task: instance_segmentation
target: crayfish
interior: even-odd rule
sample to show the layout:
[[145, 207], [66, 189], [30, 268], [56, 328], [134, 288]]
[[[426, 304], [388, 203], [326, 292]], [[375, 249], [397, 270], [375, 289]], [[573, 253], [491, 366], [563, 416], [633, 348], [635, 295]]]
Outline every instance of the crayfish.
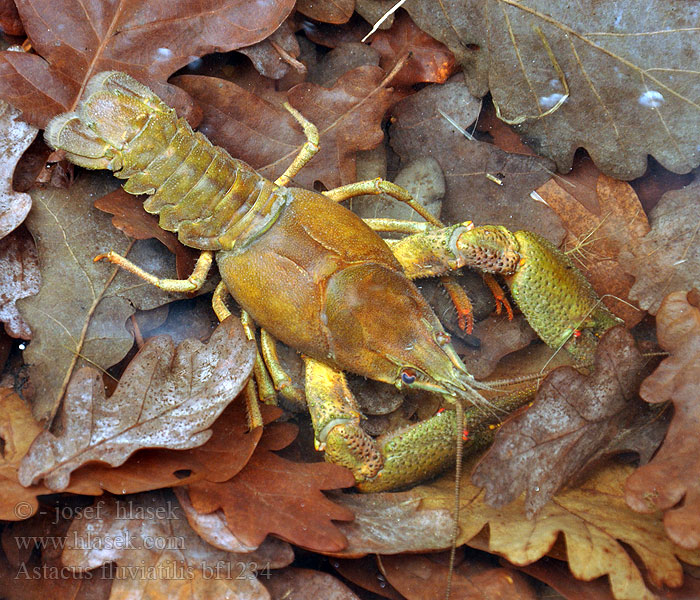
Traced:
[[[192, 275], [186, 280], [161, 280], [113, 252], [99, 255], [167, 291], [189, 292], [201, 288], [215, 256], [222, 279], [214, 293], [213, 306], [220, 320], [231, 315], [224, 301], [229, 293], [241, 307], [249, 335], [254, 336], [254, 321], [261, 329], [261, 351], [256, 364], [256, 377], [261, 395], [267, 378], [280, 391], [289, 382], [274, 353], [274, 338], [301, 352], [305, 365], [305, 393], [318, 448], [325, 450], [327, 460], [351, 468], [360, 490], [371, 491], [401, 487], [433, 475], [454, 460], [462, 429], [460, 410], [443, 411], [428, 420], [375, 441], [360, 427], [361, 412], [347, 385], [345, 370], [404, 389], [422, 389], [441, 394], [448, 405], [467, 408], [467, 425], [473, 438], [493, 414], [479, 389], [484, 387], [468, 373], [444, 328], [410, 279], [437, 275], [465, 265], [503, 273], [520, 308], [546, 342], [552, 346], [569, 345], [574, 352], [588, 352], [587, 339], [618, 322], [602, 305], [586, 280], [559, 250], [534, 234], [466, 223], [445, 227], [429, 215], [424, 228], [389, 247], [370, 226], [338, 202], [360, 194], [385, 192], [421, 210], [400, 187], [382, 180], [356, 183], [323, 193], [286, 186], [318, 148], [317, 129], [290, 106], [286, 106], [304, 129], [308, 141], [286, 172], [273, 183], [195, 132], [149, 89], [123, 72], [103, 72], [91, 78], [77, 111], [57, 116], [48, 126], [45, 136], [52, 148], [64, 150], [69, 161], [89, 169], [111, 169], [129, 193], [149, 195], [143, 208], [159, 216], [160, 227], [177, 233], [183, 243], [202, 251]], [[585, 334], [570, 341], [573, 332]]]

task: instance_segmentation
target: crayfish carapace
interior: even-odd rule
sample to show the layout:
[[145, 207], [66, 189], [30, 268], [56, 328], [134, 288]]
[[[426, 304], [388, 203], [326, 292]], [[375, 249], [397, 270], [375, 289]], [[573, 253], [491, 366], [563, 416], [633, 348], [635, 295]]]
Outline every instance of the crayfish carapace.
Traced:
[[[560, 251], [534, 234], [461, 224], [446, 228], [410, 200], [406, 191], [381, 179], [353, 184], [323, 193], [285, 186], [317, 149], [318, 137], [315, 127], [291, 107], [286, 106], [304, 128], [308, 141], [283, 176], [272, 183], [192, 129], [145, 86], [122, 72], [103, 72], [92, 77], [76, 112], [60, 115], [49, 123], [45, 136], [52, 148], [64, 150], [70, 162], [91, 169], [109, 169], [125, 181], [126, 192], [149, 195], [144, 209], [159, 216], [161, 228], [176, 232], [183, 244], [203, 250], [192, 275], [186, 280], [160, 280], [113, 252], [101, 256], [165, 290], [185, 292], [201, 288], [215, 254], [222, 280], [214, 294], [214, 307], [220, 320], [230, 315], [223, 300], [228, 292], [240, 304], [249, 336], [255, 336], [250, 318], [261, 327], [262, 358], [259, 354], [255, 371], [261, 395], [271, 379], [276, 389], [284, 389], [286, 375], [276, 359], [273, 336], [302, 353], [306, 369], [305, 393], [318, 449], [324, 449], [328, 460], [351, 468], [362, 491], [398, 488], [431, 476], [455, 459], [462, 435], [461, 410], [440, 412], [432, 418], [375, 441], [359, 426], [362, 415], [345, 381], [344, 370], [403, 388], [424, 389], [441, 394], [448, 404], [467, 407], [466, 424], [472, 444], [490, 436], [490, 424], [498, 419], [478, 390], [482, 386], [469, 374], [450, 343], [450, 337], [409, 277], [433, 276], [466, 265], [504, 273], [518, 304], [546, 342], [557, 347], [577, 331], [599, 332], [617, 321], [600, 303], [587, 282]], [[386, 192], [414, 207], [429, 221], [424, 230], [389, 247], [369, 225], [337, 202], [361, 194]], [[503, 406], [510, 409], [524, 400], [514, 399]], [[251, 381], [247, 396], [256, 394]], [[417, 231], [413, 222], [404, 232]]]

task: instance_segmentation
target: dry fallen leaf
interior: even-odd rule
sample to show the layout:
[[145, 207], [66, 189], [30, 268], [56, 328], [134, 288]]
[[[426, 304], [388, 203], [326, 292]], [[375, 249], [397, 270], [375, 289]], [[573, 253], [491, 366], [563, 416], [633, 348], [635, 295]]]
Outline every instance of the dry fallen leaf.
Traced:
[[[115, 188], [118, 182], [106, 173], [85, 173], [67, 190], [45, 189], [32, 191], [34, 205], [26, 223], [37, 244], [42, 282], [38, 295], [16, 302], [21, 314], [32, 330], [33, 340], [24, 353], [25, 361], [30, 365], [30, 376], [36, 392], [33, 410], [38, 420], [52, 416], [58, 407], [70, 377], [76, 368], [90, 364], [106, 369], [120, 361], [133, 345], [133, 336], [125, 327], [126, 320], [137, 309], [151, 309], [166, 303], [179, 296], [165, 292], [105, 262], [93, 263], [93, 257], [111, 249], [123, 254], [131, 248], [128, 238], [112, 227], [108, 216], [92, 207], [94, 200]], [[128, 258], [161, 277], [175, 277], [172, 256], [157, 242], [146, 240], [135, 242]]]
[[354, 486], [354, 479], [349, 470], [327, 463], [296, 463], [285, 459], [271, 452], [286, 447], [296, 437], [297, 429], [289, 424], [273, 424], [266, 428], [258, 447], [242, 471], [228, 481], [219, 483], [198, 481], [189, 486], [190, 501], [198, 512], [209, 513], [222, 508], [232, 533], [247, 546], [257, 547], [270, 532], [301, 547], [317, 551], [336, 552], [346, 547], [346, 539], [332, 521], [349, 521], [354, 517], [350, 510], [328, 500], [320, 490]]
[[673, 419], [663, 444], [651, 463], [640, 468], [628, 479], [626, 490], [626, 501], [633, 509], [642, 512], [665, 511], [663, 520], [668, 536], [676, 543], [687, 548], [698, 548], [700, 544], [700, 417], [700, 295], [696, 290], [690, 293], [674, 292], [664, 300], [657, 315], [658, 338], [660, 345], [671, 354], [642, 385], [640, 393], [647, 402], [662, 403], [671, 400], [675, 409]]
[[[526, 492], [525, 508], [529, 517], [543, 508], [555, 493], [603, 455], [609, 452], [618, 437], [634, 426], [647, 421], [656, 421], [656, 415], [644, 407], [637, 397], [637, 390], [643, 376], [644, 359], [637, 348], [631, 335], [623, 327], [615, 327], [602, 336], [596, 355], [593, 375], [585, 376], [572, 367], [560, 367], [549, 374], [540, 387], [533, 405], [507, 420], [497, 434], [496, 441], [481, 460], [472, 476], [473, 484], [485, 488], [485, 501], [497, 507], [507, 504]], [[624, 450], [635, 451], [639, 443], [648, 442], [646, 437], [642, 440], [628, 439]], [[665, 424], [658, 420], [656, 443], [660, 442], [665, 431]], [[648, 459], [657, 446], [645, 447], [643, 459]]]
[[101, 2], [86, 5], [76, 0], [58, 3], [37, 3], [30, 0], [20, 0], [17, 4], [22, 21], [36, 53], [0, 52], [0, 87], [2, 97], [23, 111], [24, 120], [43, 128], [50, 117], [74, 108], [87, 80], [96, 73], [107, 70], [124, 71], [148, 85], [171, 106], [191, 112], [191, 101], [177, 88], [165, 82], [171, 74], [204, 54], [229, 51], [258, 42], [277, 29], [293, 8], [293, 0], [265, 0], [251, 4], [245, 0], [211, 0], [201, 3], [173, 3], [156, 0], [117, 0], [104, 6]]
[[539, 153], [552, 158], [563, 173], [570, 169], [576, 149], [584, 146], [602, 172], [623, 180], [643, 175], [649, 154], [671, 171], [684, 174], [700, 164], [697, 140], [700, 127], [700, 112], [696, 100], [700, 84], [696, 69], [699, 47], [694, 6], [682, 0], [663, 2], [653, 0], [604, 3], [591, 6], [574, 3], [554, 3], [543, 0], [445, 0], [439, 3], [410, 1], [403, 5], [417, 24], [429, 34], [446, 44], [454, 53], [466, 72], [466, 82], [473, 94], [480, 97], [490, 91], [503, 119], [519, 124], [519, 129]]
[[630, 298], [638, 302], [641, 307], [654, 315], [662, 301], [670, 292], [700, 288], [700, 181], [696, 181], [682, 189], [667, 192], [650, 214], [651, 232], [620, 255], [620, 260], [625, 269], [635, 277], [635, 283], [629, 293]]
[[31, 197], [27, 193], [17, 192], [12, 189], [12, 179], [17, 162], [36, 136], [38, 129], [22, 121], [20, 112], [1, 100], [0, 101], [0, 238], [4, 237], [23, 222], [32, 205]]
[[0, 319], [5, 325], [5, 330], [9, 336], [30, 340], [32, 336], [31, 330], [20, 314], [15, 304], [16, 300], [34, 295], [39, 292], [40, 278], [36, 246], [24, 227], [14, 231], [0, 240]]
[[190, 527], [175, 498], [165, 492], [152, 492], [132, 497], [127, 501], [112, 498], [100, 499], [93, 505], [92, 518], [86, 517], [74, 520], [66, 536], [66, 547], [61, 556], [62, 564], [79, 572], [91, 572], [93, 578], [114, 577], [110, 600], [128, 600], [134, 598], [242, 598], [253, 600], [270, 600], [256, 569], [262, 572], [268, 566], [243, 559], [238, 555], [220, 550], [204, 542]]
[[59, 435], [46, 431], [36, 438], [22, 462], [19, 473], [20, 482], [24, 485], [36, 484], [42, 478], [50, 489], [59, 491], [67, 488], [71, 471], [90, 461], [104, 462], [118, 467], [137, 449], [149, 447], [184, 449], [203, 445], [211, 436], [210, 426], [223, 409], [238, 395], [251, 373], [256, 351], [251, 342], [247, 340], [238, 319], [228, 318], [214, 333], [206, 346], [197, 340], [186, 340], [176, 348], [169, 337], [150, 338], [126, 369], [115, 392], [109, 399], [105, 397], [101, 374], [90, 368], [83, 368], [74, 375], [68, 387], [62, 411], [62, 428]]

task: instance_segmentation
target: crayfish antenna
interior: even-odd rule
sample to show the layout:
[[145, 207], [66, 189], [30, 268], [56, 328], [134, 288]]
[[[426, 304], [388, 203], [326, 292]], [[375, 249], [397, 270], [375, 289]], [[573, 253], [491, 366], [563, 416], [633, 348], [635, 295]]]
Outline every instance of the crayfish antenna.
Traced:
[[445, 600], [449, 600], [451, 595], [452, 581], [455, 563], [457, 543], [460, 529], [459, 524], [461, 493], [461, 476], [463, 457], [463, 448], [462, 433], [464, 426], [464, 409], [461, 402], [457, 402], [455, 407], [456, 413], [456, 429], [455, 433], [456, 439], [455, 478], [454, 511], [454, 524], [452, 534], [448, 571], [445, 594]]

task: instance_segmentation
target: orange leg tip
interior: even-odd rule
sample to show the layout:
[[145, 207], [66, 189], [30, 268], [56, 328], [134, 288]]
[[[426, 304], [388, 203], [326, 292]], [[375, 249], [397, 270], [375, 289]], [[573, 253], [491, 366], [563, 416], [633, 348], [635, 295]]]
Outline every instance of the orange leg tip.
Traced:
[[462, 433], [462, 438], [464, 442], [468, 441], [469, 437], [469, 431], [466, 429], [464, 429]]
[[106, 254], [101, 254], [96, 256], [93, 258], [93, 262], [98, 262], [104, 259], [109, 259], [109, 253], [104, 253]]
[[458, 325], [460, 329], [468, 334], [472, 334], [473, 330], [473, 315], [470, 311], [458, 312]]

